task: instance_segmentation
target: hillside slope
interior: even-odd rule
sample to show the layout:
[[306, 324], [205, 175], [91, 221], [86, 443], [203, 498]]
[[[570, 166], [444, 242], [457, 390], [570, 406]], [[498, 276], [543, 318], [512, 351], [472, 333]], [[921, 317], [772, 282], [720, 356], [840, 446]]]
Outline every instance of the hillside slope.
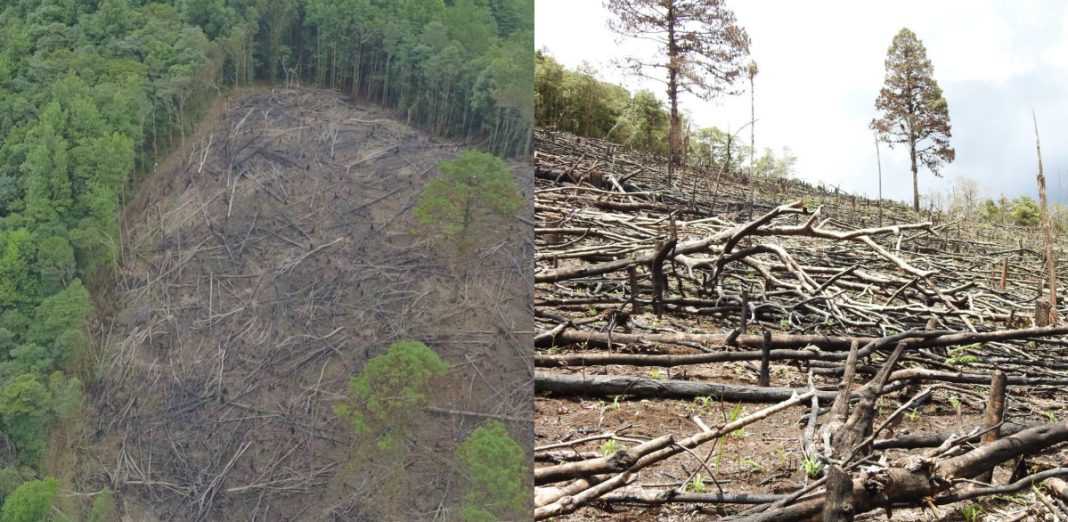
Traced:
[[[947, 513], [978, 503], [994, 520], [1043, 516], [1045, 507], [1020, 508], [1019, 502], [1041, 505], [1029, 482], [1060, 473], [1068, 457], [1066, 333], [1064, 322], [1052, 328], [1035, 311], [1043, 271], [1032, 234], [914, 213], [898, 204], [885, 207], [880, 221], [878, 203], [789, 180], [750, 180], [703, 169], [684, 169], [668, 184], [661, 158], [632, 152], [620, 145], [539, 129], [536, 158], [535, 377], [537, 518], [559, 520], [809, 520], [835, 498], [823, 485], [831, 463], [845, 467], [842, 484], [854, 486], [858, 514], [894, 502], [893, 520], [931, 520], [916, 504], [928, 496]], [[992, 467], [995, 483], [1014, 487], [962, 497], [963, 483]], [[997, 426], [1001, 439], [979, 448], [978, 432]], [[1004, 406], [1003, 424], [994, 416], [997, 403]], [[1003, 396], [991, 382], [1004, 378]], [[1067, 312], [1063, 296], [1058, 304], [1060, 318]], [[1063, 263], [1058, 278], [1068, 277]]]
[[[382, 517], [379, 505], [392, 498], [396, 512], [419, 519], [447, 513], [464, 493], [455, 471], [448, 471], [455, 445], [483, 419], [478, 416], [425, 413], [422, 451], [405, 463], [404, 482], [419, 484], [420, 496], [390, 489], [395, 470], [359, 469], [350, 465], [354, 436], [331, 408], [344, 395], [348, 379], [396, 339], [420, 339], [455, 368], [430, 405], [511, 419], [511, 433], [522, 443], [529, 443], [530, 362], [516, 346], [530, 346], [530, 268], [519, 260], [530, 257], [530, 232], [519, 225], [487, 234], [495, 240], [469, 263], [467, 280], [457, 280], [448, 250], [412, 233], [408, 215], [424, 184], [435, 175], [437, 162], [457, 156], [458, 148], [390, 120], [383, 112], [354, 106], [331, 91], [278, 89], [228, 98], [220, 119], [203, 127], [146, 183], [126, 213], [125, 247], [117, 274], [98, 301], [110, 306], [95, 324], [98, 379], [88, 390], [95, 413], [91, 436], [80, 457], [94, 466], [78, 479], [86, 488], [113, 487], [122, 510], [130, 520], [353, 520]], [[529, 192], [532, 172], [518, 166], [519, 185]]]

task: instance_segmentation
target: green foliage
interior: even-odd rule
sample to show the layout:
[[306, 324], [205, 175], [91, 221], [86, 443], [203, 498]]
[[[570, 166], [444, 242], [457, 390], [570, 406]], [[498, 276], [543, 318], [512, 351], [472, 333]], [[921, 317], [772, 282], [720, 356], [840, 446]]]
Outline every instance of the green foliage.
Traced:
[[7, 466], [0, 468], [0, 499], [5, 499], [20, 485], [28, 480], [32, 480], [34, 473], [29, 468], [14, 466]]
[[742, 459], [741, 463], [747, 467], [751, 472], [755, 473], [759, 473], [763, 472], [765, 468], [759, 463], [751, 459]]
[[[742, 411], [742, 406], [739, 401], [732, 409], [728, 417], [728, 424], [736, 421], [740, 418]], [[744, 428], [740, 428], [730, 433], [732, 437], [739, 438], [743, 438], [748, 434]]]
[[[252, 58], [247, 55], [252, 49], [261, 63], [260, 75], [271, 80], [283, 70], [304, 72], [305, 79], [326, 87], [340, 88], [402, 111], [412, 123], [424, 125], [437, 133], [463, 138], [470, 142], [486, 141], [486, 148], [493, 153], [510, 156], [530, 154], [533, 144], [533, 77], [530, 65], [530, 51], [533, 47], [533, 0], [462, 0], [443, 2], [436, 0], [349, 0], [342, 2], [322, 0], [258, 0], [257, 6], [266, 30], [254, 34], [255, 45], [250, 46], [240, 39], [227, 42], [230, 63], [236, 74]], [[289, 24], [299, 19], [299, 11], [304, 10], [303, 23]]]
[[813, 457], [807, 457], [802, 463], [802, 469], [803, 471], [809, 479], [817, 479], [823, 474], [823, 467], [820, 461]]
[[93, 502], [87, 522], [113, 522], [119, 520], [115, 504], [111, 490], [106, 486]]
[[503, 424], [494, 420], [489, 420], [472, 432], [457, 449], [457, 454], [464, 465], [469, 484], [461, 509], [461, 517], [467, 521], [516, 520], [529, 517], [527, 506], [530, 488], [530, 476], [523, 449], [517, 444]]
[[969, 350], [976, 349], [980, 346], [977, 344], [962, 346], [948, 350], [947, 352], [950, 357], [945, 360], [945, 364], [963, 366], [975, 363], [979, 361], [978, 357], [969, 353]]
[[[335, 406], [335, 412], [350, 423], [360, 435], [387, 435], [388, 429], [401, 427], [410, 416], [426, 399], [432, 379], [446, 374], [447, 366], [434, 351], [419, 341], [399, 341], [392, 344], [387, 352], [370, 359], [360, 374], [350, 380], [348, 400]], [[389, 446], [394, 442], [386, 440], [383, 444]]]
[[986, 515], [985, 509], [980, 504], [972, 503], [962, 508], [961, 513], [965, 522], [977, 522], [984, 519]]
[[701, 494], [704, 493], [708, 493], [709, 491], [703, 480], [703, 478], [700, 473], [698, 473], [688, 482], [687, 482], [684, 489], [689, 492]]
[[602, 455], [607, 456], [613, 454], [617, 451], [617, 441], [614, 439], [609, 439], [602, 443], [600, 449]]
[[0, 425], [18, 451], [17, 459], [20, 464], [31, 466], [36, 464], [44, 443], [44, 431], [50, 419], [50, 410], [51, 398], [45, 386], [39, 382], [35, 376], [28, 374], [23, 374], [6, 383], [0, 390]]
[[637, 149], [660, 153], [667, 152], [669, 116], [662, 101], [651, 91], [641, 89], [632, 96], [625, 88], [598, 80], [597, 71], [587, 64], [573, 71], [565, 68], [544, 51], [537, 51], [535, 58], [534, 82], [535, 120], [539, 126], [547, 126], [585, 136], [606, 139], [619, 143], [626, 143]]
[[463, 252], [475, 245], [476, 239], [491, 233], [492, 227], [504, 219], [513, 217], [523, 204], [514, 178], [505, 162], [493, 156], [475, 151], [467, 151], [455, 159], [440, 163], [441, 175], [428, 182], [412, 213], [424, 230], [442, 234]]
[[882, 114], [871, 122], [872, 129], [876, 131], [878, 138], [891, 146], [904, 145], [910, 152], [914, 185], [914, 210], [919, 210], [918, 168], [922, 165], [938, 177], [941, 166], [955, 160], [955, 150], [950, 146], [951, 128], [947, 103], [939, 86], [933, 77], [933, 65], [927, 57], [924, 45], [910, 29], [903, 28], [895, 36], [887, 53], [885, 83], [875, 102], [876, 109]]
[[50, 477], [43, 480], [26, 482], [19, 486], [6, 498], [0, 511], [0, 522], [41, 522], [51, 519], [51, 505], [58, 493], [58, 480]]
[[1008, 214], [1009, 221], [1018, 226], [1029, 227], [1037, 227], [1039, 223], [1040, 213], [1040, 209], [1037, 203], [1027, 195], [1022, 195], [1012, 200], [1011, 209]]

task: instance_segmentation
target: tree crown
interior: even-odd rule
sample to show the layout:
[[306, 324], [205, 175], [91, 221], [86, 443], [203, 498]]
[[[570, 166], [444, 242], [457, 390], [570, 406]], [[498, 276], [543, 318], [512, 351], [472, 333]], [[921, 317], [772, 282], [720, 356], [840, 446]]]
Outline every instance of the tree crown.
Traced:
[[885, 63], [886, 72], [885, 83], [876, 100], [876, 109], [882, 114], [870, 123], [881, 140], [891, 145], [904, 144], [915, 149], [915, 160], [929, 169], [937, 176], [942, 165], [955, 160], [955, 151], [949, 144], [951, 129], [947, 103], [939, 86], [933, 76], [933, 65], [927, 57], [924, 45], [910, 29], [904, 27], [894, 38], [888, 51]]
[[[653, 40], [660, 45], [664, 60], [649, 62], [629, 57], [626, 62], [637, 75], [663, 80], [643, 73], [646, 68], [676, 69], [679, 75], [679, 88], [703, 99], [710, 99], [721, 93], [733, 93], [731, 86], [749, 73], [748, 63], [743, 61], [748, 55], [750, 39], [745, 30], [737, 24], [734, 14], [722, 0], [607, 0], [606, 5], [617, 17], [608, 23], [611, 29], [622, 35]], [[674, 35], [674, 42], [669, 41], [669, 32]]]

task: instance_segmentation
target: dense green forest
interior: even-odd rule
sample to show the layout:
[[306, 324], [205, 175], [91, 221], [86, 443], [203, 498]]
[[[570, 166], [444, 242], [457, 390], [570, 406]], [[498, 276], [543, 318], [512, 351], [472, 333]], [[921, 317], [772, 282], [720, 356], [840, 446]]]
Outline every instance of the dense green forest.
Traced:
[[0, 15], [0, 497], [5, 500], [0, 520], [29, 520], [56, 489], [42, 472], [51, 432], [81, 410], [83, 382], [91, 384], [93, 355], [82, 326], [93, 307], [85, 282], [115, 263], [121, 244], [117, 220], [136, 172], [150, 172], [161, 156], [182, 140], [212, 99], [225, 89], [260, 82], [292, 85], [295, 81], [342, 90], [356, 98], [394, 109], [410, 123], [504, 156], [528, 155], [533, 147], [530, 56], [533, 20], [533, 0], [233, 0], [181, 0], [149, 3], [136, 0], [6, 1]]
[[[670, 116], [663, 101], [649, 90], [640, 90], [632, 94], [624, 87], [600, 80], [595, 70], [587, 65], [570, 71], [545, 51], [537, 51], [535, 65], [535, 118], [537, 125], [628, 145], [633, 148], [661, 155], [667, 155]], [[682, 156], [686, 163], [701, 167], [725, 167], [727, 171], [751, 173], [763, 177], [791, 177], [796, 158], [788, 146], [777, 152], [767, 147], [751, 155], [751, 147], [738, 137], [737, 128], [732, 133], [716, 127], [694, 129], [692, 119], [683, 116], [683, 148]]]

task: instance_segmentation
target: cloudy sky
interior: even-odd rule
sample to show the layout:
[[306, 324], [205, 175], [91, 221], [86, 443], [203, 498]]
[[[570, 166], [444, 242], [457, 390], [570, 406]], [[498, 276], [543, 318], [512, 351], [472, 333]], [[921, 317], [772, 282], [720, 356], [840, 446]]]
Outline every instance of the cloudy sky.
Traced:
[[[903, 27], [910, 27], [924, 43], [949, 105], [957, 161], [944, 168], [941, 180], [920, 168], [920, 193], [947, 190], [961, 175], [978, 181], [988, 196], [1029, 194], [1037, 198], [1035, 142], [1031, 110], [1037, 114], [1045, 171], [1052, 201], [1068, 202], [1068, 3], [1058, 0], [1007, 2], [992, 0], [901, 0], [889, 2], [759, 0], [727, 1], [752, 39], [751, 54], [761, 70], [756, 79], [756, 140], [758, 148], [790, 146], [798, 157], [797, 174], [804, 179], [874, 196], [878, 192], [875, 149], [868, 124], [875, 115], [874, 102], [885, 76], [884, 59], [893, 36]], [[536, 45], [572, 69], [585, 61], [597, 69], [601, 78], [629, 87], [664, 91], [662, 84], [629, 78], [611, 63], [627, 53], [649, 55], [651, 42], [624, 41], [605, 27], [609, 16], [599, 0], [536, 0]], [[681, 103], [698, 125], [735, 129], [749, 121], [749, 95], [705, 101], [685, 97]], [[882, 148], [883, 194], [888, 198], [911, 201], [911, 179], [907, 150]]]

